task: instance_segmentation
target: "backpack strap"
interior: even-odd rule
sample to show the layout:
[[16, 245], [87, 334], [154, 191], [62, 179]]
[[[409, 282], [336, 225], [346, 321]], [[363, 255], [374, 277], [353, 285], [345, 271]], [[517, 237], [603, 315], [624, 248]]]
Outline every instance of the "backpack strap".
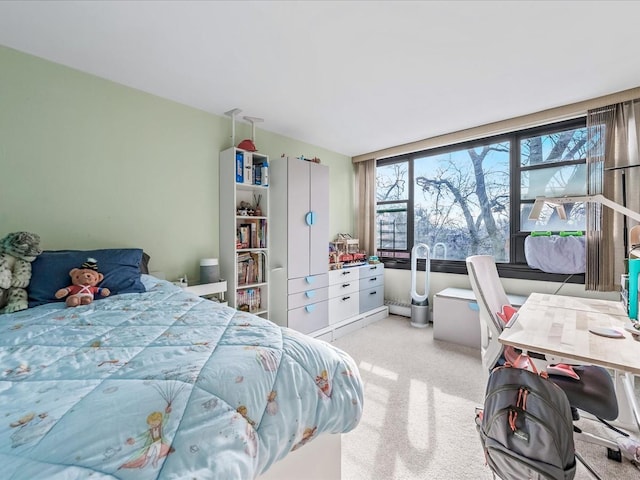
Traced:
[[505, 363], [505, 367], [519, 368], [529, 370], [543, 378], [548, 378], [548, 373], [545, 371], [539, 371], [532, 360], [529, 356], [522, 352], [518, 356], [513, 362], [509, 362]]

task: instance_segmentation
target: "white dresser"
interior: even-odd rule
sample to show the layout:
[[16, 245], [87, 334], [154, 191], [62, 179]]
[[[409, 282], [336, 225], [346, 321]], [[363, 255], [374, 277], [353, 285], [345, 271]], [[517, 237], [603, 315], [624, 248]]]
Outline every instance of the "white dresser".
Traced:
[[384, 306], [384, 265], [380, 263], [340, 269], [328, 272], [328, 326], [312, 332], [311, 335], [330, 341], [354, 330], [363, 327], [388, 315], [388, 307]]

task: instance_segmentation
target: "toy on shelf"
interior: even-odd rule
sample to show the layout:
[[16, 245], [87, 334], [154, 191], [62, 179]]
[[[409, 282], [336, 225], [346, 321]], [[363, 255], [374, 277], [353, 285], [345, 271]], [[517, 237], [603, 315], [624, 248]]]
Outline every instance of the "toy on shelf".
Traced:
[[366, 253], [360, 251], [359, 246], [359, 239], [352, 238], [350, 234], [338, 234], [335, 240], [330, 245], [330, 254], [329, 256], [330, 270], [333, 270], [345, 267], [349, 267], [363, 265], [367, 264], [367, 257]]

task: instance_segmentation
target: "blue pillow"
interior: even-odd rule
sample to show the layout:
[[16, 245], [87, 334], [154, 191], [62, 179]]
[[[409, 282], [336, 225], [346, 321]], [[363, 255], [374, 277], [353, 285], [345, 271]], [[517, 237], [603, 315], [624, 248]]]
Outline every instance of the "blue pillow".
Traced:
[[108, 288], [113, 295], [146, 291], [140, 279], [141, 272], [140, 270], [143, 253], [142, 249], [131, 249], [106, 249], [82, 251], [78, 250], [44, 251], [32, 262], [32, 276], [28, 287], [30, 308], [44, 304], [59, 301], [55, 296], [56, 291], [71, 284], [69, 273], [72, 268], [80, 268], [87, 258], [93, 258], [97, 261], [98, 271], [105, 276], [99, 286]]

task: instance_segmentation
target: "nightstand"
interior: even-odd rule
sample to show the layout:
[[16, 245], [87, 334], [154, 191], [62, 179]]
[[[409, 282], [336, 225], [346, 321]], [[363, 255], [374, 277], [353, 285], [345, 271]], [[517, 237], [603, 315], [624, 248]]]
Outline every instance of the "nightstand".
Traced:
[[224, 305], [228, 305], [225, 299], [225, 294], [227, 290], [227, 281], [221, 281], [219, 282], [194, 285], [187, 286], [184, 290], [201, 297], [213, 300]]

